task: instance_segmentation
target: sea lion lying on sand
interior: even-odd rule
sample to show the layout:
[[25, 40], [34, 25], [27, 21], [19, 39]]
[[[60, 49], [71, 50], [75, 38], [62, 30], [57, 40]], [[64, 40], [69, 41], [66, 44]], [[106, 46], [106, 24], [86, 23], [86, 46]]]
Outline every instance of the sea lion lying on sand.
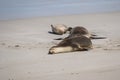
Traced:
[[56, 46], [51, 47], [49, 51], [49, 54], [54, 54], [68, 52], [79, 51], [83, 51], [87, 50], [92, 49], [92, 44], [91, 39], [85, 36], [81, 36], [83, 35], [76, 37], [67, 38], [63, 40]]
[[93, 48], [92, 45], [91, 39], [104, 39], [107, 37], [97, 37], [97, 36], [90, 33], [86, 28], [80, 26], [76, 26], [78, 27], [75, 27], [71, 29], [69, 29], [70, 33], [69, 36], [63, 39], [62, 40], [58, 45], [54, 46], [49, 49], [49, 54], [54, 54], [68, 52], [79, 51], [83, 51], [88, 50]]
[[67, 25], [61, 24], [57, 24], [55, 25], [51, 25], [52, 31], [55, 35], [56, 34], [60, 35], [64, 34], [68, 31], [70, 31], [68, 30], [72, 28], [65, 26]]
[[79, 26], [77, 26], [73, 28], [70, 30], [70, 33], [68, 37], [74, 37], [81, 36], [81, 35], [85, 36], [89, 38], [91, 37], [91, 35], [86, 28]]
[[81, 36], [82, 35], [92, 39], [105, 39], [107, 37], [97, 37], [97, 35], [94, 35], [89, 32], [85, 27], [79, 26], [77, 26], [73, 28], [69, 28], [70, 33], [68, 37], [64, 38], [58, 38], [54, 40], [60, 40], [73, 37]]

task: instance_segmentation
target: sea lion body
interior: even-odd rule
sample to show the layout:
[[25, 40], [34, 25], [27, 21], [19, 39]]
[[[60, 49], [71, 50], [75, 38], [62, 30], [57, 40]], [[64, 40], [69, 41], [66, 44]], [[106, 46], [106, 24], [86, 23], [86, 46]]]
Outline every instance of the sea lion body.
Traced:
[[51, 49], [50, 47], [49, 54], [54, 54], [67, 52], [80, 51], [92, 49], [92, 43], [90, 39], [91, 38], [89, 38], [85, 36], [80, 36], [76, 37], [73, 37], [62, 40], [57, 46], [53, 46]]
[[97, 37], [97, 35], [93, 34], [91, 34], [85, 27], [79, 26], [77, 26], [73, 28], [69, 28], [70, 30], [69, 29], [70, 33], [69, 36], [64, 38], [58, 38], [54, 40], [60, 40], [69, 38], [81, 36], [85, 36], [91, 39], [105, 39], [107, 37]]
[[68, 31], [68, 27], [66, 25], [62, 24], [57, 24], [55, 25], [51, 25], [52, 31], [55, 35], [56, 34], [60, 35], [64, 34]]
[[81, 36], [85, 36], [89, 38], [91, 37], [91, 35], [86, 28], [85, 28], [81, 26], [77, 26], [75, 27], [70, 30], [70, 34], [69, 34], [68, 38], [73, 37]]

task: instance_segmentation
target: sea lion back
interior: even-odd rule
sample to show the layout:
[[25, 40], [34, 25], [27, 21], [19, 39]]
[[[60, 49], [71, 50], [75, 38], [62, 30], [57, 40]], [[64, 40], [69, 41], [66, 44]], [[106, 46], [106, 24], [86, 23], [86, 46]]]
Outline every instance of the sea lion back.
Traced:
[[72, 28], [70, 32], [70, 36], [69, 34], [68, 38], [71, 37], [83, 36], [83, 35], [87, 37], [90, 37], [90, 34], [86, 28], [79, 26], [75, 26], [77, 27]]

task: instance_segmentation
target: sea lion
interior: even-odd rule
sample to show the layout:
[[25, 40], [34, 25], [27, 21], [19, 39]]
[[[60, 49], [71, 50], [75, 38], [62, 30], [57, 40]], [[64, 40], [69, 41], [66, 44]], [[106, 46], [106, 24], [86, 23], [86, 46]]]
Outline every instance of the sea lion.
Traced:
[[84, 27], [80, 26], [77, 26], [73, 28], [70, 30], [70, 35], [67, 37], [72, 37], [81, 36], [81, 35], [85, 36], [89, 38], [91, 37], [91, 35], [88, 30]]
[[78, 51], [82, 51], [92, 49], [92, 44], [91, 39], [85, 36], [79, 36], [77, 37], [73, 37], [64, 39], [56, 46], [51, 47], [49, 50], [49, 54], [54, 54], [68, 52]]
[[52, 31], [55, 35], [56, 34], [60, 35], [64, 34], [72, 28], [65, 26], [67, 25], [61, 24], [57, 24], [55, 25], [51, 25]]
[[79, 26], [75, 26], [77, 27], [71, 28], [69, 29], [70, 33], [68, 37], [64, 38], [58, 38], [54, 40], [60, 40], [73, 37], [81, 36], [82, 35], [87, 37], [91, 39], [105, 39], [107, 37], [97, 37], [97, 35], [91, 34], [85, 27]]

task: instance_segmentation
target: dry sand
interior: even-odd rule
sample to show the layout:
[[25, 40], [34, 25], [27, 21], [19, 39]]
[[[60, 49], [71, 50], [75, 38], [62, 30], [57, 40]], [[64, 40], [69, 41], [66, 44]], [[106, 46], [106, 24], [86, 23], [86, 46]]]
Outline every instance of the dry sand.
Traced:
[[[94, 14], [74, 15], [62, 16], [44, 17], [25, 19], [12, 20], [0, 21], [0, 80], [120, 80], [120, 31], [120, 12], [114, 12], [110, 13]], [[65, 53], [53, 55], [48, 55], [48, 51], [50, 47], [57, 44], [60, 41], [56, 41], [52, 39], [66, 36], [69, 34], [61, 35], [63, 36], [58, 35], [54, 35], [47, 32], [51, 31], [50, 24], [65, 24], [68, 26], [74, 27], [79, 25], [85, 27], [90, 31], [100, 36], [106, 36], [107, 38], [108, 39], [96, 40], [92, 40], [94, 48], [95, 49], [89, 50], [91, 51]]]

